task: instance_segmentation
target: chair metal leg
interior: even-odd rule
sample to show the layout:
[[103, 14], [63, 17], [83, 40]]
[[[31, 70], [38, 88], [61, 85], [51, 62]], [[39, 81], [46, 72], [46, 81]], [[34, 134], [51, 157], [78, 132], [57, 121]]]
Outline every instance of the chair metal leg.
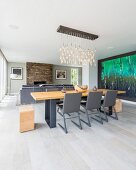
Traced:
[[60, 124], [58, 123], [59, 126], [64, 130], [66, 134], [68, 133], [66, 125], [66, 121], [64, 113], [63, 115], [64, 127]]
[[58, 109], [57, 113], [61, 115], [63, 118], [63, 115]]
[[117, 121], [118, 119], [118, 117], [115, 107], [113, 107], [114, 109], [115, 117]]
[[[104, 107], [103, 108], [102, 106], [103, 110], [100, 109], [99, 111], [103, 114], [104, 114], [104, 116], [103, 118], [100, 114], [102, 120], [106, 121], [107, 123], [108, 121], [108, 119], [107, 114]], [[98, 116], [97, 115], [97, 117], [98, 117]]]
[[[63, 118], [63, 114], [59, 111], [59, 107], [57, 110], [57, 113], [61, 115]], [[71, 116], [69, 115], [71, 114], [67, 113], [68, 116]]]
[[67, 133], [66, 121], [65, 116], [66, 115], [63, 115], [64, 125], [65, 129], [65, 133]]
[[85, 112], [80, 109], [80, 112], [85, 113]]
[[87, 121], [89, 122], [87, 122], [82, 119], [81, 120], [81, 121], [90, 127], [91, 127], [91, 125], [89, 115], [87, 109], [85, 113], [87, 117]]
[[57, 110], [57, 112], [59, 112], [59, 108], [60, 107], [56, 106]]
[[86, 114], [88, 122], [88, 126], [91, 127], [91, 125], [89, 115], [87, 110], [86, 113]]
[[72, 124], [73, 123], [80, 129], [82, 130], [82, 127], [80, 117], [79, 113], [76, 113], [79, 115], [77, 116], [79, 119], [79, 126], [75, 121], [71, 120]]
[[118, 120], [117, 112], [116, 111], [115, 107], [113, 107], [115, 115], [115, 117], [111, 115], [109, 116], [112, 118]]
[[59, 107], [60, 106], [56, 106], [57, 110], [57, 113], [61, 115], [63, 117], [62, 113], [58, 110], [60, 110]]
[[100, 110], [99, 111], [98, 110], [99, 114], [101, 124], [103, 124], [102, 117]]
[[79, 121], [80, 129], [82, 129], [81, 121], [79, 112], [78, 111], [78, 115]]
[[104, 119], [107, 123], [108, 121], [107, 115], [105, 109], [104, 107], [104, 111], [105, 119]]
[[[103, 121], [101, 120], [103, 120], [100, 110], [98, 110], [98, 114], [100, 115], [95, 115], [95, 117], [90, 117], [93, 119], [102, 124], [103, 124]], [[98, 117], [100, 119], [97, 119]], [[95, 118], [96, 116], [97, 118]], [[104, 120], [105, 120], [105, 119], [104, 118]]]

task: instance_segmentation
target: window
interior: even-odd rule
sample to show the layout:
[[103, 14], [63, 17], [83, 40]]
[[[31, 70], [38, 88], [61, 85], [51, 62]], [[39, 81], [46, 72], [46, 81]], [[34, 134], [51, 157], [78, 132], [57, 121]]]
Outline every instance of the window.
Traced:
[[72, 68], [71, 71], [71, 84], [76, 85], [78, 85], [78, 68]]
[[0, 102], [2, 100], [7, 91], [7, 62], [1, 51], [0, 52]]

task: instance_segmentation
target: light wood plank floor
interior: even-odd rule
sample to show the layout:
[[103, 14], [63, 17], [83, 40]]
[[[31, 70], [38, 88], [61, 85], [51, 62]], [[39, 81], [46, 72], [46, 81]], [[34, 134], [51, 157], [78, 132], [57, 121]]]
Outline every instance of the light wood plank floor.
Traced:
[[[132, 105], [123, 105], [123, 113], [119, 113], [119, 121], [109, 118], [109, 123], [104, 122], [104, 126], [100, 124], [95, 121], [92, 121], [92, 127], [90, 128], [83, 124], [83, 130], [80, 130], [69, 121], [67, 125], [69, 134], [65, 134], [57, 125], [57, 128], [51, 129], [48, 127], [44, 120], [44, 104], [35, 104], [35, 116], [36, 130], [23, 133], [19, 133], [19, 115], [18, 106], [16, 106], [16, 97], [12, 96], [8, 97], [8, 95], [1, 104], [0, 102], [0, 170], [136, 170], [136, 107]], [[60, 117], [58, 116], [56, 121], [61, 122]]]

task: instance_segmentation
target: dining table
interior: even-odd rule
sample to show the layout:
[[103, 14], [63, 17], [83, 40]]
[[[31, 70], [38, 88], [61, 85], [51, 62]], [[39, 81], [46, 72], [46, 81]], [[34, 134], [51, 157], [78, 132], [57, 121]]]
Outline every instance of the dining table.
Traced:
[[[32, 92], [31, 95], [35, 101], [44, 101], [45, 103], [45, 120], [50, 128], [55, 128], [56, 126], [56, 104], [60, 99], [64, 99], [65, 94], [68, 93], [78, 93], [78, 91], [74, 90], [68, 90], [64, 91], [58, 91], [42, 92]], [[89, 92], [95, 92], [97, 91], [90, 90], [85, 90], [80, 93], [82, 93], [82, 97], [87, 97]], [[104, 95], [105, 95], [108, 89], [98, 89], [96, 90], [102, 92], [103, 94]], [[118, 94], [124, 94], [127, 92], [118, 90], [117, 93]], [[112, 107], [109, 107], [109, 113], [107, 114], [112, 115]]]

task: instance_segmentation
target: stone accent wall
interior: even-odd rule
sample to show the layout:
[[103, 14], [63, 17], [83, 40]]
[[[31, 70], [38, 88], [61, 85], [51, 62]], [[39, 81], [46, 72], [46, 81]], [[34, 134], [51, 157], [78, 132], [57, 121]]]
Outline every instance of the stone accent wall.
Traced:
[[51, 64], [35, 63], [28, 62], [26, 63], [27, 77], [27, 84], [31, 85], [32, 83], [33, 85], [34, 81], [46, 81], [47, 84], [49, 84], [53, 83], [53, 79], [52, 75], [53, 65]]

